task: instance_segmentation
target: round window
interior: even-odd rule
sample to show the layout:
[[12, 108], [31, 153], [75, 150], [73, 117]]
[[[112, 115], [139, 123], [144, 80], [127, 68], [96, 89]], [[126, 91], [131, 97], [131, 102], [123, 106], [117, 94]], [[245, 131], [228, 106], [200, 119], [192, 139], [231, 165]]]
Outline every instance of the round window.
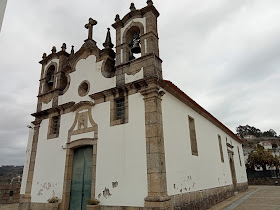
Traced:
[[84, 96], [88, 94], [90, 87], [89, 82], [87, 81], [83, 81], [80, 85], [78, 89], [78, 93], [80, 96]]

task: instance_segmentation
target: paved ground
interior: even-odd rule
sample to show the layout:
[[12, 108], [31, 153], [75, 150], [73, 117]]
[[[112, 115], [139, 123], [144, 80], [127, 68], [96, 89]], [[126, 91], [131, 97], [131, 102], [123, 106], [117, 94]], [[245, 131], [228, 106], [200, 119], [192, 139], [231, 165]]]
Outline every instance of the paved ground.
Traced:
[[[244, 192], [230, 198], [216, 205], [209, 210], [280, 210], [280, 186], [249, 186], [248, 190]], [[10, 204], [8, 205], [2, 205], [0, 206], [0, 210], [17, 210], [18, 208], [18, 204]]]
[[18, 208], [18, 204], [8, 204], [4, 205], [0, 205], [0, 210], [17, 210]]
[[211, 210], [265, 210], [280, 210], [280, 186], [249, 186], [249, 189], [245, 192], [239, 194], [230, 198], [225, 201], [218, 204], [211, 208]]

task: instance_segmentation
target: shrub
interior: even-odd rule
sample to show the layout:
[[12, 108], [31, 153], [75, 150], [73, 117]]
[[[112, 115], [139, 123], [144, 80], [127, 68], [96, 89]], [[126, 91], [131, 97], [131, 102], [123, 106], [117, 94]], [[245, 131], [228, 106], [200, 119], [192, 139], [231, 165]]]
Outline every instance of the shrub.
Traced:
[[95, 199], [89, 199], [88, 201], [88, 205], [97, 205], [101, 202], [99, 200], [94, 198]]
[[52, 197], [47, 200], [49, 204], [50, 203], [58, 203], [60, 200], [61, 199], [56, 196], [54, 196]]

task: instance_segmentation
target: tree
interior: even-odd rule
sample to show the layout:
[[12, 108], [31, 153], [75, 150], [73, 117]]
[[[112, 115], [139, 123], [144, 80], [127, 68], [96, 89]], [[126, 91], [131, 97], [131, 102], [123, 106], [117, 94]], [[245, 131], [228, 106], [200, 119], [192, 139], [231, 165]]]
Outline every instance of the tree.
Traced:
[[257, 146], [255, 150], [253, 150], [249, 153], [247, 166], [248, 168], [254, 170], [256, 166], [257, 167], [261, 166], [265, 172], [266, 169], [266, 166], [276, 166], [276, 169], [280, 164], [280, 162], [278, 158], [272, 155], [272, 153], [266, 150], [261, 146]]
[[256, 128], [253, 126], [248, 126], [250, 125], [243, 126], [239, 125], [236, 129], [237, 134], [239, 137], [244, 138], [244, 136], [249, 135], [255, 135], [253, 136], [258, 137], [262, 136], [262, 133], [260, 129]]
[[263, 132], [262, 136], [265, 137], [277, 137], [277, 133], [272, 129], [268, 129], [270, 130]]

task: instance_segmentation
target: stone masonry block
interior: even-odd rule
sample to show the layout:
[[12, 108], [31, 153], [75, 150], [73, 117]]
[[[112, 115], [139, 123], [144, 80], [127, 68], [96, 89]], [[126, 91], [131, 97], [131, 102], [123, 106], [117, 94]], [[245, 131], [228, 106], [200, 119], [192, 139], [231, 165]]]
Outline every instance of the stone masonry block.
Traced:
[[166, 192], [166, 174], [164, 173], [154, 173], [150, 174], [150, 183], [151, 183], [149, 187], [149, 192], [156, 192], [160, 193], [162, 192]]
[[154, 153], [150, 154], [147, 154], [147, 172], [150, 173], [160, 173], [165, 171], [165, 155], [160, 153]]
[[147, 138], [147, 145], [149, 145], [149, 153], [159, 153], [164, 154], [164, 146], [162, 145], [159, 137], [151, 137]]

